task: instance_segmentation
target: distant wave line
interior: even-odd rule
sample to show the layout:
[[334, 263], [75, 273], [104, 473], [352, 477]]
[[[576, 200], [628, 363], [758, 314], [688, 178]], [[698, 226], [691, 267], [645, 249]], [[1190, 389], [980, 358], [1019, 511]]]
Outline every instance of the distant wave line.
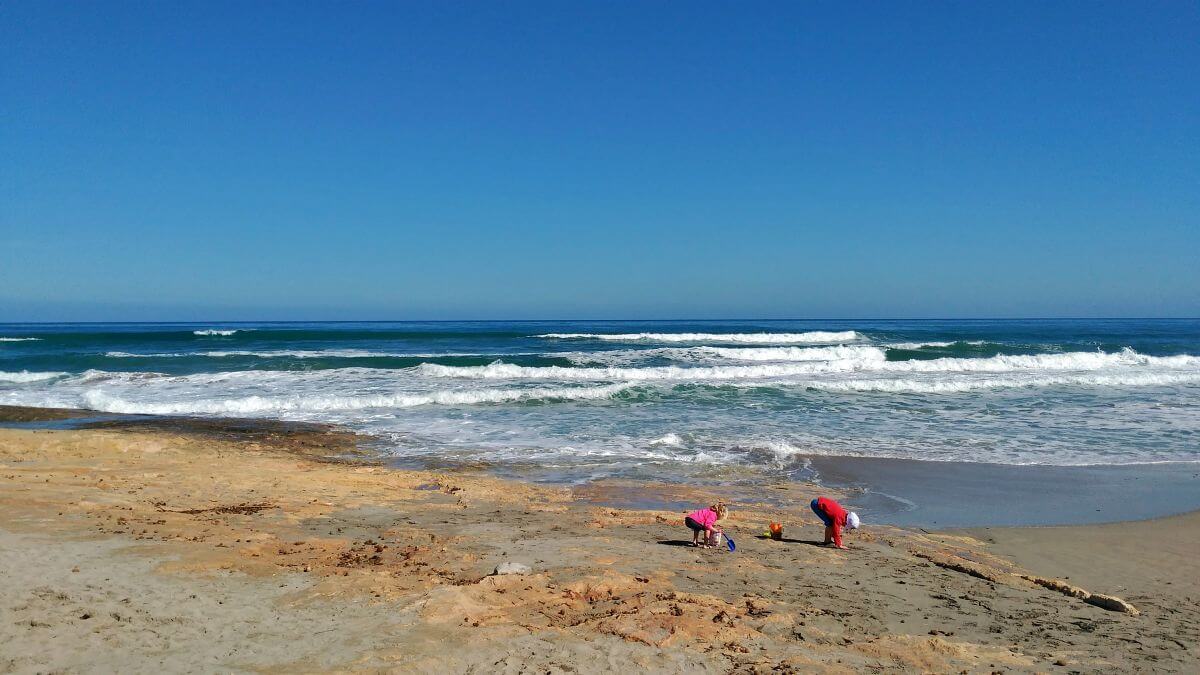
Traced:
[[564, 340], [598, 340], [628, 342], [707, 342], [730, 343], [782, 344], [797, 343], [832, 343], [859, 340], [862, 336], [854, 331], [811, 331], [800, 333], [732, 333], [728, 334], [708, 333], [637, 333], [615, 334], [589, 333], [549, 333], [532, 336], [536, 338]]
[[1146, 356], [1127, 348], [1118, 353], [1076, 352], [1061, 354], [1017, 355], [999, 355], [987, 358], [946, 358], [929, 360], [887, 361], [881, 350], [861, 352], [852, 357], [826, 361], [814, 361], [757, 365], [696, 367], [660, 366], [638, 368], [604, 367], [522, 366], [499, 362], [481, 366], [450, 366], [427, 363], [416, 367], [430, 377], [493, 379], [610, 380], [645, 381], [660, 380], [684, 380], [689, 381], [755, 379], [826, 373], [860, 372], [927, 373], [998, 373], [1018, 371], [1072, 370], [1093, 371], [1105, 368], [1154, 366], [1170, 368], [1200, 368], [1200, 357], [1187, 355], [1164, 357]]
[[267, 350], [263, 351], [241, 350], [190, 352], [133, 353], [121, 351], [111, 351], [104, 353], [107, 358], [184, 358], [193, 357], [224, 358], [242, 356], [269, 358], [287, 357], [304, 359], [311, 358], [431, 358], [454, 357], [478, 357], [493, 356], [500, 358], [507, 356], [533, 356], [542, 354], [533, 352], [509, 353], [423, 353], [379, 352], [357, 349], [331, 349], [327, 350]]

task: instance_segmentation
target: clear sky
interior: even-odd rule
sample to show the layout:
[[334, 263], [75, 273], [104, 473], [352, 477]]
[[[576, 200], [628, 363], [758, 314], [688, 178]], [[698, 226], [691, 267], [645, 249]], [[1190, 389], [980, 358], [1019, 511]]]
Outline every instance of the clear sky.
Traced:
[[35, 320], [1116, 316], [1200, 316], [1200, 4], [1193, 2], [642, 3], [52, 2], [17, 0], [0, 4], [0, 321]]

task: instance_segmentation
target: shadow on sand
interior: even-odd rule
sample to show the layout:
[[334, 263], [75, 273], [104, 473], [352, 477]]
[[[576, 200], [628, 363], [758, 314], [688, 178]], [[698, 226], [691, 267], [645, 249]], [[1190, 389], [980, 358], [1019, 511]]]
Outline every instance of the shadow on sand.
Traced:
[[660, 545], [670, 546], [685, 547], [692, 547], [692, 542], [689, 540], [661, 540], [657, 542]]
[[[781, 543], [794, 544], [805, 544], [815, 546], [826, 546], [823, 541], [817, 540], [806, 540], [786, 538], [777, 540], [773, 540]], [[692, 547], [692, 542], [688, 540], [661, 540], [656, 543], [666, 546], [687, 547]], [[755, 539], [772, 541], [771, 537], [764, 535], [756, 535]]]
[[[783, 538], [772, 541], [777, 541], [784, 543], [804, 544], [816, 546], [826, 546], [825, 542], [818, 540], [805, 540], [786, 538]], [[756, 535], [756, 538], [762, 540], [773, 540], [769, 535]]]

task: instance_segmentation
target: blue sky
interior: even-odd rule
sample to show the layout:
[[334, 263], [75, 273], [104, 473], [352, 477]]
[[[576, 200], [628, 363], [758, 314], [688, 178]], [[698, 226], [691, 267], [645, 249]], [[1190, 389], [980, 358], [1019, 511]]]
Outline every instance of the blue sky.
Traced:
[[17, 1], [0, 7], [0, 321], [43, 320], [1113, 316], [1198, 316], [1200, 307], [1200, 6], [1195, 3], [711, 3], [64, 3]]

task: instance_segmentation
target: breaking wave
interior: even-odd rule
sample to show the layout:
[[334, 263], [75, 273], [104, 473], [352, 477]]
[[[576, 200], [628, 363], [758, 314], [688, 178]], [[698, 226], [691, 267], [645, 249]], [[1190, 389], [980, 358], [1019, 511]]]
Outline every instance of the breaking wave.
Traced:
[[0, 382], [15, 383], [23, 383], [44, 381], [62, 377], [68, 374], [64, 372], [31, 372], [27, 371], [13, 372], [6, 372], [0, 371]]
[[[721, 363], [729, 361], [770, 362], [799, 361], [818, 361], [860, 357], [869, 358], [874, 355], [884, 358], [885, 352], [878, 347], [837, 345], [829, 347], [715, 347], [708, 346], [665, 347], [568, 352], [550, 352], [542, 355], [564, 358], [581, 366], [631, 366], [645, 363], [649, 360], [663, 360], [686, 363]], [[496, 354], [496, 358], [507, 356]]]
[[35, 341], [39, 341], [43, 338], [31, 337], [0, 337], [0, 342], [16, 342]]
[[1168, 386], [1183, 384], [1200, 383], [1200, 373], [1152, 373], [1092, 374], [1049, 376], [1006, 376], [948, 380], [882, 379], [817, 380], [793, 383], [813, 389], [834, 392], [870, 392], [924, 394], [949, 394], [991, 389], [1034, 387], [1077, 386], [1127, 387]]
[[621, 384], [596, 387], [462, 390], [446, 390], [417, 394], [334, 395], [250, 396], [225, 399], [206, 399], [171, 402], [159, 402], [132, 400], [97, 390], [83, 392], [82, 399], [87, 408], [106, 412], [148, 414], [182, 414], [255, 415], [266, 413], [320, 412], [374, 409], [405, 408], [428, 405], [463, 405], [517, 402], [545, 402], [606, 399], [630, 386]]
[[[193, 352], [176, 352], [134, 353], [119, 351], [111, 351], [104, 353], [107, 358], [178, 358], [201, 357], [217, 358], [240, 357], [316, 359], [321, 358], [427, 358], [450, 357], [480, 357], [493, 355], [484, 353], [422, 353], [384, 352], [361, 349], [329, 349], [325, 350], [236, 350]], [[535, 355], [534, 353], [511, 353], [504, 356], [514, 356]]]
[[230, 336], [238, 332], [238, 329], [204, 329], [193, 331], [193, 334], [199, 336]]
[[636, 368], [611, 367], [579, 368], [556, 366], [522, 366], [498, 362], [483, 366], [449, 366], [428, 363], [417, 366], [422, 374], [432, 377], [486, 379], [586, 380], [591, 381], [621, 380], [630, 381], [713, 381], [777, 377], [852, 369], [856, 366], [848, 361], [838, 362], [819, 362], [800, 364], [776, 364], [770, 365], [697, 367], [663, 366]]
[[968, 341], [936, 341], [887, 343], [883, 346], [889, 349], [906, 350], [918, 350], [926, 348], [945, 348], [957, 345], [982, 346], [990, 343], [984, 340], [972, 340]]
[[1159, 357], [1140, 354], [1129, 347], [1117, 352], [1073, 352], [1053, 354], [1018, 355], [998, 355], [986, 358], [943, 358], [939, 359], [885, 362], [880, 368], [894, 372], [1003, 372], [1029, 370], [1097, 370], [1105, 368], [1126, 367], [1200, 368], [1200, 357], [1186, 355]]
[[1153, 357], [1139, 354], [1129, 348], [1116, 353], [1094, 352], [1075, 352], [1062, 354], [1002, 355], [986, 358], [949, 358], [887, 362], [883, 352], [876, 347], [844, 354], [842, 358], [756, 365], [698, 367], [660, 366], [637, 368], [608, 367], [576, 368], [557, 366], [522, 366], [498, 362], [483, 366], [450, 366], [426, 363], [416, 367], [425, 375], [432, 377], [498, 379], [593, 380], [660, 381], [667, 380], [690, 381], [713, 381], [780, 378], [825, 373], [869, 372], [890, 373], [997, 373], [1027, 371], [1093, 371], [1109, 368], [1154, 367], [1175, 369], [1200, 367], [1200, 357], [1190, 356]]
[[852, 359], [861, 359], [865, 361], [883, 361], [886, 357], [884, 350], [878, 347], [866, 346], [848, 346], [841, 345], [829, 347], [789, 347], [767, 348], [743, 348], [699, 347], [698, 352], [730, 360], [753, 361], [822, 361]]
[[775, 344], [810, 343], [835, 343], [859, 340], [862, 336], [854, 331], [810, 331], [801, 333], [733, 333], [729, 334], [709, 333], [637, 333], [615, 334], [583, 333], [550, 333], [533, 336], [544, 339], [571, 340], [600, 340], [622, 342], [705, 342], [730, 343]]

